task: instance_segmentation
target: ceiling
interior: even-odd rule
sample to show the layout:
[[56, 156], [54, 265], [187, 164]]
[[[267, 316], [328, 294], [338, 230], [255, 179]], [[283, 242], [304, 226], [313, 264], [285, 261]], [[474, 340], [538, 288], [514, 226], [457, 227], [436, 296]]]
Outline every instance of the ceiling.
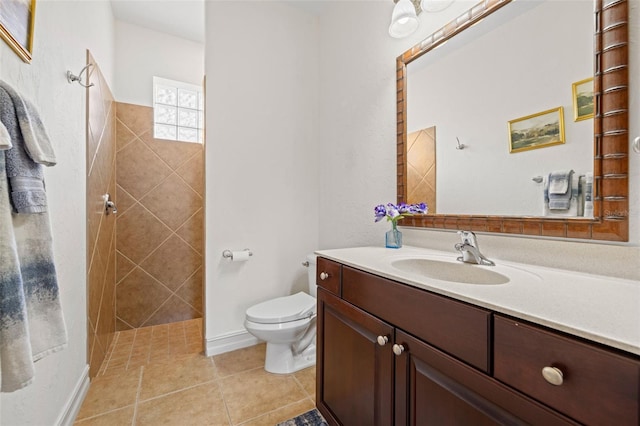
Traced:
[[[205, 1], [215, 1], [213, 0], [111, 0], [112, 9], [115, 19], [139, 26], [205, 44], [204, 5]], [[319, 15], [327, 0], [293, 0], [288, 3], [311, 14]]]
[[205, 39], [204, 10], [204, 0], [111, 0], [113, 14], [115, 19], [157, 31], [194, 41], [203, 44]]

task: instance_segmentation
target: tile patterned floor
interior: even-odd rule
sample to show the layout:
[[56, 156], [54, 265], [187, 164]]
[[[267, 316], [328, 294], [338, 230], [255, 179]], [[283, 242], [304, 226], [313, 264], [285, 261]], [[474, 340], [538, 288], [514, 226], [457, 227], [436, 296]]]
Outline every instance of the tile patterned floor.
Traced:
[[91, 382], [91, 386], [75, 422], [77, 426], [103, 425], [107, 426], [132, 425], [178, 425], [271, 426], [312, 409], [315, 405], [315, 366], [286, 376], [264, 372], [264, 344], [210, 357], [202, 355], [202, 319], [119, 332], [116, 336], [99, 373]]

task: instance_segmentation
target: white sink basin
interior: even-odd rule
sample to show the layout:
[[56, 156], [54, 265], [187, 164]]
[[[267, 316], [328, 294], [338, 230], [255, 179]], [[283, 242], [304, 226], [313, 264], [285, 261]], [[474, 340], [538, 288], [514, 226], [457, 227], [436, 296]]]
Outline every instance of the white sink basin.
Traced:
[[464, 263], [456, 261], [445, 261], [422, 258], [405, 258], [391, 261], [391, 266], [401, 271], [420, 275], [429, 278], [443, 281], [467, 284], [482, 285], [499, 285], [509, 283], [510, 279], [507, 275], [494, 271], [491, 266], [482, 266]]

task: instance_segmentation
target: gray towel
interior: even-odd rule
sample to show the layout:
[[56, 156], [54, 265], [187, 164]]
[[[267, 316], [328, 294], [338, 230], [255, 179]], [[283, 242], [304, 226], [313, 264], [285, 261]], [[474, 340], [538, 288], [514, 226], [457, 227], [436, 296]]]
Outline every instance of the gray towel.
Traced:
[[51, 167], [57, 163], [53, 149], [49, 138], [35, 106], [25, 99], [8, 84], [0, 79], [0, 88], [7, 92], [13, 103], [24, 142], [24, 149], [32, 160], [36, 163]]
[[571, 207], [572, 187], [572, 176], [574, 172], [572, 169], [567, 171], [557, 171], [549, 174], [548, 185], [549, 209], [552, 210], [567, 210]]
[[[2, 112], [0, 120], [8, 136], [9, 143], [14, 148], [6, 150], [6, 172], [10, 187], [13, 210], [18, 213], [41, 213], [47, 210], [42, 165], [50, 166], [55, 164], [55, 158], [50, 142], [35, 108], [4, 82], [0, 81], [0, 108]], [[23, 143], [18, 144], [14, 143], [19, 137]]]

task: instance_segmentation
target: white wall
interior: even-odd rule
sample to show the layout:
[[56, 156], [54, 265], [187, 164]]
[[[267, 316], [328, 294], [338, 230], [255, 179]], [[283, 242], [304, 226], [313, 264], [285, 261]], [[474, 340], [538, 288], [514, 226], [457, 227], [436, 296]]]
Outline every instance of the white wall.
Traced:
[[54, 425], [64, 412], [76, 385], [81, 378], [87, 364], [86, 293], [86, 275], [85, 154], [85, 90], [76, 84], [70, 85], [65, 76], [67, 69], [77, 73], [85, 64], [87, 47], [91, 50], [109, 82], [113, 77], [113, 21], [109, 1], [80, 2], [56, 1], [37, 1], [33, 60], [30, 65], [22, 62], [4, 42], [0, 42], [0, 77], [36, 104], [52, 141], [59, 163], [45, 172], [54, 244], [55, 257], [63, 309], [69, 335], [69, 344], [67, 348], [36, 363], [35, 383], [22, 390], [8, 394], [0, 394], [0, 425]]
[[[364, 245], [382, 245], [387, 225], [373, 222], [373, 206], [396, 200], [395, 151], [396, 112], [395, 101], [395, 57], [459, 14], [470, 2], [457, 2], [441, 13], [421, 15], [422, 27], [410, 39], [394, 40], [387, 35], [393, 2], [328, 2], [326, 11], [320, 17], [320, 53], [321, 57], [320, 88], [320, 130], [319, 153], [321, 189], [320, 194], [320, 247], [331, 248]], [[553, 264], [557, 256], [539, 256], [541, 252], [555, 253], [562, 252], [563, 265], [581, 264], [584, 271], [597, 270], [605, 265], [612, 274], [634, 270], [627, 260], [640, 258], [640, 251], [636, 248], [640, 243], [640, 156], [633, 153], [630, 157], [630, 243], [621, 248], [603, 244], [540, 240], [518, 237], [480, 237], [486, 255], [506, 258], [516, 254], [543, 264]], [[452, 250], [458, 236], [449, 232], [404, 229], [405, 234], [415, 244], [439, 246], [437, 240], [447, 240], [442, 246]], [[629, 50], [632, 70], [640, 68], [640, 3], [633, 0], [630, 4], [631, 45]], [[640, 115], [640, 90], [630, 90], [630, 124], [632, 138], [640, 134], [640, 123], [632, 118]], [[631, 87], [640, 87], [640, 73], [630, 71]], [[456, 73], [451, 71], [451, 81], [442, 84], [456, 84]], [[596, 256], [606, 258], [608, 262], [594, 262]], [[586, 255], [591, 262], [581, 261]]]
[[146, 106], [153, 106], [153, 76], [171, 79], [198, 85], [202, 85], [204, 74], [204, 45], [185, 39], [116, 20], [115, 25], [115, 53], [114, 94], [116, 101]]
[[[223, 1], [206, 3], [207, 134], [206, 139], [206, 336], [210, 348], [225, 343], [225, 338], [244, 333], [243, 323], [246, 309], [257, 302], [279, 296], [284, 296], [306, 288], [306, 268], [301, 266], [306, 254], [318, 248], [319, 187], [317, 145], [318, 83], [317, 20], [303, 10], [280, 2], [249, 2]], [[230, 263], [221, 256], [223, 249], [236, 249], [250, 248], [254, 255], [247, 263]]]

